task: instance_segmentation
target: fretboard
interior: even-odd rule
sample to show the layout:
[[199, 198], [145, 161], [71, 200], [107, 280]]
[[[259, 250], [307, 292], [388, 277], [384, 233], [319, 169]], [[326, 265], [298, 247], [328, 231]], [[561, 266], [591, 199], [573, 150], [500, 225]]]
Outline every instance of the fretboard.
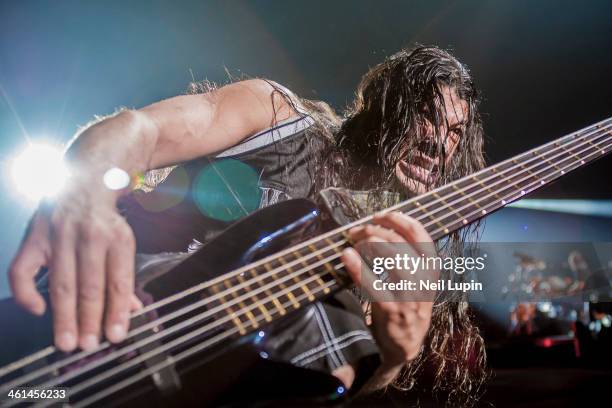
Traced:
[[472, 223], [546, 185], [564, 175], [608, 154], [612, 149], [612, 117], [570, 134], [470, 175], [425, 194], [402, 203], [392, 208], [405, 213], [417, 219], [423, 224], [434, 240], [441, 238], [460, 228]]
[[[484, 217], [542, 187], [564, 175], [608, 154], [612, 149], [612, 117], [598, 123], [555, 140], [422, 195], [403, 202], [388, 209], [402, 212], [413, 217], [422, 223], [433, 239], [437, 240]], [[256, 264], [250, 271], [255, 279], [262, 276], [271, 278], [268, 282], [285, 278], [285, 283], [276, 285], [272, 293], [281, 296], [290, 308], [298, 307], [349, 283], [339, 258], [343, 248], [348, 245], [345, 234], [349, 227], [371, 222], [371, 217], [367, 217], [289, 249]]]
[[[367, 217], [334, 230], [207, 282], [199, 286], [209, 290], [209, 296], [205, 298], [217, 324], [227, 324], [227, 336], [244, 335], [277, 318], [309, 304], [341, 288], [351, 284], [340, 258], [342, 251], [348, 244], [345, 233], [350, 227], [371, 222], [371, 217]], [[417, 219], [423, 224], [434, 240], [439, 239], [478, 220], [560, 177], [609, 153], [612, 148], [612, 118], [610, 118], [468, 176], [420, 196], [408, 200], [388, 209], [403, 212]], [[197, 294], [198, 286], [189, 290]]]

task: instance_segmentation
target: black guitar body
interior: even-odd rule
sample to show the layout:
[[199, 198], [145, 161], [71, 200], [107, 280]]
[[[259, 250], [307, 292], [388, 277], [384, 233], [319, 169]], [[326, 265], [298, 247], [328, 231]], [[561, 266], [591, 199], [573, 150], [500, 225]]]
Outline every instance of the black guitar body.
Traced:
[[[304, 308], [251, 331], [206, 349], [189, 358], [169, 364], [131, 385], [93, 403], [97, 406], [121, 405], [178, 406], [282, 406], [314, 403], [319, 404], [339, 398], [338, 390], [341, 384], [335, 377], [311, 370], [299, 368], [271, 359], [266, 351], [275, 335], [287, 325], [299, 324], [307, 315], [309, 308]], [[146, 305], [210, 280], [324, 232], [324, 218], [315, 204], [309, 200], [298, 199], [283, 202], [260, 210], [234, 224], [195, 253], [171, 267], [161, 262], [137, 277], [137, 293]], [[50, 313], [41, 318], [29, 316], [8, 299], [0, 303], [0, 322], [3, 332], [0, 366], [37, 351], [52, 343]], [[196, 297], [189, 297], [169, 304], [137, 318], [136, 325], [143, 325], [206, 296], [201, 293]], [[172, 363], [171, 353], [159, 353], [122, 374], [125, 379], [165, 362]], [[71, 402], [77, 402], [109, 386], [111, 382], [101, 382], [94, 387], [71, 397]], [[176, 337], [168, 336], [136, 351], [127, 360], [136, 358]], [[138, 335], [135, 341], [152, 336], [167, 327], [165, 323]], [[172, 325], [194, 316], [194, 312], [172, 321]], [[98, 374], [114, 367], [109, 364], [101, 367], [92, 374]], [[195, 337], [185, 348], [209, 338]], [[0, 387], [19, 373], [1, 379]], [[215, 321], [211, 319], [200, 323], [196, 328]], [[72, 382], [68, 381], [67, 385], [69, 396]], [[189, 333], [190, 328], [176, 334]], [[182, 351], [180, 347], [172, 352]]]

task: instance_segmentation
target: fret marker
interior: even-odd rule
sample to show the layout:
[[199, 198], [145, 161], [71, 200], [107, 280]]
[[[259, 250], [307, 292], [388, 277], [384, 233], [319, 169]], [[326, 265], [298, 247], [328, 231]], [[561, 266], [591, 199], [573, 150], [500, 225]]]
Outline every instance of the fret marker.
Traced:
[[483, 209], [481, 212], [482, 215], [484, 215], [488, 212], [487, 211]]
[[564, 170], [561, 170], [561, 174], [565, 174]]
[[544, 185], [545, 183], [542, 179], [540, 182], [541, 185]]
[[521, 192], [521, 195], [525, 195], [526, 193], [523, 189]]
[[585, 162], [584, 160], [583, 160], [581, 160], [581, 164], [583, 164], [584, 166]]
[[501, 202], [503, 206], [504, 205], [506, 204], [506, 200], [502, 200]]
[[444, 231], [445, 234], [448, 234], [449, 232], [448, 228], [445, 228]]
[[463, 222], [464, 225], [467, 225], [468, 224], [468, 220], [466, 219], [464, 219]]

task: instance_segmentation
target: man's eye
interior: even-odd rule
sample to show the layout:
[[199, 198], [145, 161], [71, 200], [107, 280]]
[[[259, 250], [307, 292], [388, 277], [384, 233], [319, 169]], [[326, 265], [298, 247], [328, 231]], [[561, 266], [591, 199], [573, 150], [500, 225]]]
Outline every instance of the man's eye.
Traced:
[[459, 128], [454, 128], [450, 130], [452, 131], [451, 132], [455, 134], [457, 137], [461, 138], [463, 135], [463, 129]]

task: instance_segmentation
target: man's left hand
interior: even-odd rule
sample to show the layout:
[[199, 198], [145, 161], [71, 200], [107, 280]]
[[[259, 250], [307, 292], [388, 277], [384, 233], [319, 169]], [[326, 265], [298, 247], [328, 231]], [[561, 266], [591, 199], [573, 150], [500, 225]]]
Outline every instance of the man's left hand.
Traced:
[[[397, 244], [403, 244], [412, 251], [414, 256], [420, 256], [424, 252], [429, 256], [435, 255], [433, 241], [423, 226], [416, 220], [397, 212], [393, 212], [373, 217], [373, 224], [351, 228], [348, 235], [355, 248], [346, 248], [341, 259], [354, 282], [374, 299], [380, 298], [381, 294], [375, 292], [371, 283], [374, 274], [364, 265], [360, 254], [366, 245], [368, 249], [368, 256], [388, 256], [388, 249], [384, 249], [385, 243], [397, 249]], [[389, 297], [382, 301], [372, 301], [372, 330], [382, 355], [383, 365], [389, 371], [399, 372], [399, 368], [417, 356], [429, 329], [432, 312], [433, 301], [408, 301], [394, 300]], [[392, 281], [399, 276], [390, 276]], [[396, 274], [397, 270], [390, 273]]]

